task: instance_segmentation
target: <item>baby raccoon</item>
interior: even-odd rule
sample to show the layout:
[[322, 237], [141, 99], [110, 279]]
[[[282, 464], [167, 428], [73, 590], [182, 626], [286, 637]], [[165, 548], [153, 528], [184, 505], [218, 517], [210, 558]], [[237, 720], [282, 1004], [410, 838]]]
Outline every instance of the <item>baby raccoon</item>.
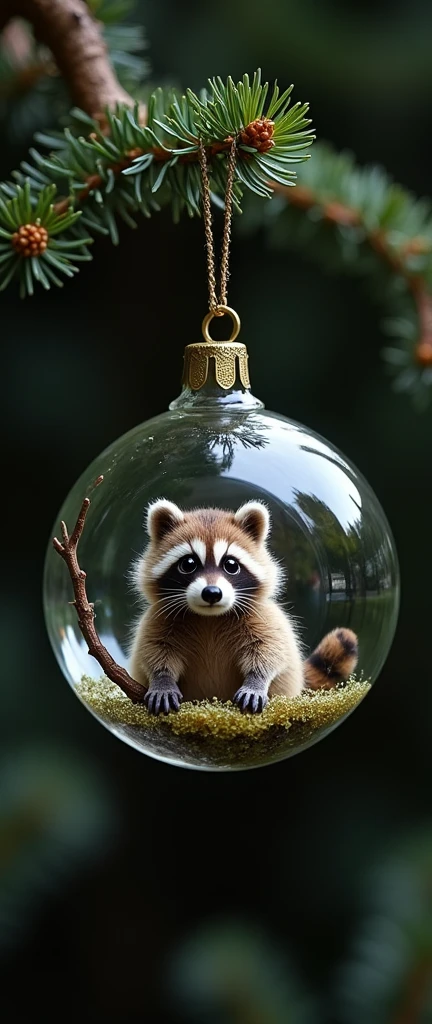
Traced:
[[132, 676], [148, 688], [145, 700], [148, 710], [155, 714], [177, 710], [182, 700], [210, 699], [231, 700], [243, 711], [261, 712], [272, 694], [296, 696], [306, 687], [329, 688], [350, 675], [357, 663], [357, 638], [351, 630], [339, 628], [327, 635], [309, 659], [303, 660], [299, 642], [290, 618], [275, 601], [281, 582], [282, 571], [265, 546], [271, 523], [266, 505], [250, 500], [234, 513], [212, 508], [183, 511], [170, 501], [161, 499], [150, 505], [146, 518], [150, 542], [133, 569], [135, 583], [150, 604], [137, 626], [132, 646], [130, 669]]

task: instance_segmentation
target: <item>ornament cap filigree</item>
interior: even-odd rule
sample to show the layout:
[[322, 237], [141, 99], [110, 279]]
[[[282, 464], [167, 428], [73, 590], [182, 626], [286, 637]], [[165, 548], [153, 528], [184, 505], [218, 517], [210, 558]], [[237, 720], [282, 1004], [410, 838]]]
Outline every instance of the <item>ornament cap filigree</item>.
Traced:
[[[202, 325], [202, 330], [204, 342], [190, 344], [185, 348], [184, 361], [183, 385], [194, 391], [199, 391], [207, 382], [210, 376], [215, 383], [224, 390], [228, 390], [234, 387], [238, 378], [245, 389], [250, 389], [250, 381], [248, 367], [248, 353], [245, 345], [236, 341], [240, 328], [240, 319], [235, 311], [230, 307], [221, 305], [214, 311], [210, 311], [204, 318]], [[225, 315], [230, 316], [232, 323], [232, 329], [230, 337], [225, 341], [216, 341], [209, 335], [209, 326], [213, 318]]]
[[194, 391], [198, 391], [206, 384], [213, 364], [214, 372], [211, 376], [222, 389], [227, 390], [233, 388], [238, 377], [244, 388], [250, 389], [250, 382], [248, 368], [248, 353], [245, 345], [237, 342], [202, 342], [188, 345], [185, 350], [184, 361], [183, 384]]

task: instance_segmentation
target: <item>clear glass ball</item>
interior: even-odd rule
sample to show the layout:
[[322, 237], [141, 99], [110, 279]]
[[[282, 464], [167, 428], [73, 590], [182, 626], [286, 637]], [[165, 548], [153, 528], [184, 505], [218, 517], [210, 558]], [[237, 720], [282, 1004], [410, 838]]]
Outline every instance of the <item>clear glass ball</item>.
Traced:
[[[210, 506], [234, 510], [252, 498], [266, 502], [273, 522], [268, 546], [287, 571], [282, 604], [297, 621], [306, 653], [312, 651], [324, 636], [335, 627], [348, 627], [359, 636], [359, 661], [354, 680], [334, 689], [305, 693], [295, 698], [273, 697], [262, 715], [242, 714], [233, 704], [190, 702], [168, 716], [152, 716], [143, 705], [133, 704], [103, 673], [97, 662], [90, 656], [78, 626], [69, 574], [63, 561], [50, 545], [47, 555], [44, 584], [44, 606], [49, 637], [63, 673], [80, 700], [115, 735], [138, 750], [171, 764], [210, 770], [238, 770], [278, 761], [310, 746], [344, 720], [365, 696], [383, 666], [395, 632], [399, 598], [398, 566], [394, 543], [384, 512], [366, 480], [336, 448], [308, 428], [263, 408], [261, 403], [236, 385], [228, 394], [216, 386], [193, 395], [187, 388], [167, 412], [134, 428], [107, 448], [86, 470], [69, 493], [52, 530], [58, 536], [61, 519], [72, 530], [84, 496], [92, 499], [79, 549], [79, 562], [86, 572], [88, 598], [94, 603], [96, 627], [104, 645], [119, 664], [127, 667], [129, 643], [141, 609], [130, 583], [130, 566], [145, 546], [144, 515], [148, 503], [163, 496], [185, 509]], [[94, 480], [102, 474], [104, 482], [92, 491]]]

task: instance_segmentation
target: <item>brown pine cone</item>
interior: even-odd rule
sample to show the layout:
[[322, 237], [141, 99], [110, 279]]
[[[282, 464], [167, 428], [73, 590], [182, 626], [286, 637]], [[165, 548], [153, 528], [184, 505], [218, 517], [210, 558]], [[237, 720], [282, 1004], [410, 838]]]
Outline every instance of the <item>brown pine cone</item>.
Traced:
[[273, 140], [274, 130], [274, 122], [267, 118], [261, 118], [252, 122], [243, 129], [240, 134], [241, 143], [245, 145], [253, 147], [259, 152], [264, 153], [271, 149], [275, 144]]
[[12, 245], [19, 254], [24, 257], [37, 256], [41, 255], [46, 250], [48, 242], [48, 233], [45, 228], [37, 224], [27, 224], [21, 226], [12, 236]]

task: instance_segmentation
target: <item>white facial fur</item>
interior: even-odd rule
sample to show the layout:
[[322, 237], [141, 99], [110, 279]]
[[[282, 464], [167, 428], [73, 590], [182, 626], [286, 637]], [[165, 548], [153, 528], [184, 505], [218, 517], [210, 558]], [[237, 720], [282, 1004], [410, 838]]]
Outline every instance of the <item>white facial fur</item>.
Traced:
[[235, 592], [233, 587], [229, 581], [222, 576], [218, 576], [216, 580], [212, 580], [212, 584], [219, 587], [222, 592], [222, 597], [220, 601], [211, 606], [203, 600], [201, 596], [203, 589], [207, 586], [208, 582], [202, 574], [194, 580], [186, 589], [185, 594], [188, 607], [195, 613], [210, 616], [220, 615], [229, 611], [233, 606], [235, 602]]
[[242, 546], [235, 543], [229, 545], [227, 552], [227, 557], [231, 556], [239, 561], [241, 565], [257, 579], [262, 582], [267, 577], [266, 569], [255, 560]]
[[196, 555], [203, 567], [206, 560], [206, 546], [204, 542], [198, 538], [194, 538], [190, 542], [186, 541], [176, 545], [169, 550], [151, 570], [152, 576], [156, 579], [161, 577], [174, 565], [183, 557], [189, 555]]
[[152, 569], [152, 576], [157, 579], [158, 578], [164, 576], [165, 573], [183, 557], [188, 555], [192, 555], [192, 548], [189, 542], [185, 541], [176, 545], [169, 550]]
[[241, 545], [234, 543], [229, 544], [227, 541], [217, 540], [213, 546], [213, 553], [216, 566], [219, 566], [223, 557], [230, 556], [238, 560], [254, 577], [262, 582], [266, 577], [266, 571]]
[[192, 550], [204, 567], [206, 560], [206, 545], [204, 541], [198, 538], [193, 538], [190, 543], [191, 543]]
[[[280, 568], [267, 551], [268, 560], [249, 548], [246, 538], [253, 540], [258, 547], [264, 546], [270, 529], [270, 515], [266, 505], [258, 501], [250, 501], [242, 505], [234, 515], [234, 520], [245, 534], [245, 544], [232, 542], [223, 539], [224, 531], [220, 531], [219, 538], [212, 541], [212, 550], [208, 549], [202, 535], [198, 531], [188, 540], [180, 541], [163, 554], [159, 551], [159, 560], [148, 562], [145, 554], [134, 566], [133, 577], [140, 590], [147, 594], [144, 584], [146, 571], [156, 584], [183, 558], [193, 554], [197, 558], [199, 577], [190, 582], [185, 579], [183, 594], [184, 606], [196, 613], [209, 616], [221, 615], [231, 610], [241, 597], [241, 592], [237, 594], [238, 582], [234, 579], [230, 580], [222, 567], [223, 558], [232, 556], [262, 585], [260, 596], [273, 596], [278, 590], [282, 575]], [[166, 499], [159, 499], [151, 504], [147, 512], [147, 531], [155, 545], [164, 540], [172, 529], [184, 522], [185, 514], [178, 506]], [[202, 600], [202, 590], [209, 584], [218, 586], [222, 592], [222, 599], [212, 605]], [[210, 578], [206, 580], [208, 561], [212, 563]], [[248, 601], [254, 600], [249, 594]]]
[[228, 546], [228, 542], [221, 539], [215, 541], [213, 545], [213, 554], [215, 565], [219, 566], [222, 559], [225, 554], [226, 554]]

